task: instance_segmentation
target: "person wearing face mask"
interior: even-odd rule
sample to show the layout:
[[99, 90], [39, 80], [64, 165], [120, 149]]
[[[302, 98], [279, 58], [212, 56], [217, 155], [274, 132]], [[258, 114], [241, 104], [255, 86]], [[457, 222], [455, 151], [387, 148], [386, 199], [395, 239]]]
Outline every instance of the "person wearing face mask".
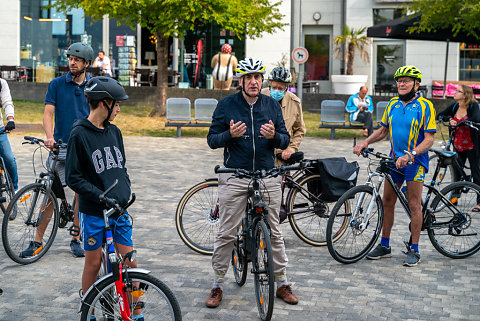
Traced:
[[346, 107], [346, 111], [350, 113], [350, 120], [360, 122], [364, 124], [363, 128], [364, 130], [363, 136], [369, 137], [373, 132], [373, 123], [372, 119], [373, 105], [371, 97], [367, 95], [368, 89], [366, 86], [361, 86], [359, 92], [351, 96], [348, 101]]
[[[358, 155], [372, 143], [382, 140], [389, 134], [391, 146], [390, 157], [397, 157], [396, 168], [405, 175], [391, 172], [393, 179], [399, 189], [405, 180], [408, 191], [408, 205], [412, 215], [410, 228], [411, 232], [411, 245], [402, 265], [411, 267], [416, 265], [421, 261], [418, 246], [422, 224], [421, 199], [424, 178], [429, 166], [428, 150], [433, 144], [436, 129], [435, 118], [435, 110], [432, 103], [417, 93], [422, 77], [421, 72], [414, 66], [405, 66], [398, 68], [394, 76], [398, 90], [398, 96], [391, 99], [386, 108], [380, 123], [381, 127], [365, 140], [354, 147], [353, 153]], [[375, 260], [392, 256], [390, 245], [390, 235], [394, 220], [394, 210], [397, 197], [392, 186], [386, 183], [384, 187], [383, 201], [384, 215], [381, 243], [367, 255], [368, 259]]]
[[281, 160], [276, 157], [275, 166], [285, 165], [284, 160], [288, 160], [292, 154], [299, 151], [299, 147], [305, 135], [306, 131], [300, 99], [294, 94], [287, 90], [292, 78], [290, 72], [286, 69], [282, 67], [275, 67], [270, 73], [268, 77], [269, 83], [269, 88], [262, 89], [261, 93], [272, 97], [280, 103], [282, 110], [282, 114], [285, 122], [285, 126], [290, 135], [290, 142], [287, 148], [283, 150], [277, 149], [275, 151], [275, 155], [281, 154]]
[[[240, 61], [236, 70], [241, 88], [240, 92], [226, 97], [219, 102], [212, 116], [212, 121], [206, 141], [211, 149], [224, 148], [224, 160], [223, 165], [228, 168], [238, 168], [250, 171], [259, 170], [269, 170], [274, 167], [274, 149], [286, 149], [289, 144], [289, 135], [286, 129], [279, 103], [274, 99], [260, 93], [265, 69], [261, 61], [254, 58], [247, 58]], [[228, 269], [238, 226], [241, 224], [242, 216], [245, 209], [245, 203], [249, 193], [250, 179], [238, 178], [232, 178], [231, 174], [221, 173], [218, 180], [218, 195], [220, 215], [219, 230], [216, 236], [212, 258], [213, 278], [213, 284], [209, 295], [206, 301], [206, 307], [215, 308], [222, 302], [225, 275]], [[284, 240], [279, 225], [279, 214], [281, 202], [281, 176], [263, 179], [263, 184], [268, 192], [264, 193], [264, 200], [268, 207], [268, 220], [270, 228], [275, 280], [277, 284], [276, 296], [281, 298], [289, 304], [297, 304], [298, 300], [287, 281], [286, 270], [288, 259], [286, 255]]]

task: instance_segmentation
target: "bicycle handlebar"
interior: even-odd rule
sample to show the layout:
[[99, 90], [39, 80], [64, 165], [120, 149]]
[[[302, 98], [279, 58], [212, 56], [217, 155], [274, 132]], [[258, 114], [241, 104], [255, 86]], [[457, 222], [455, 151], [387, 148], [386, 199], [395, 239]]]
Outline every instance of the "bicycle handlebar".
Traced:
[[275, 177], [284, 173], [291, 170], [299, 170], [303, 168], [305, 163], [301, 162], [300, 165], [292, 165], [275, 167], [269, 170], [263, 170], [265, 169], [260, 170], [250, 171], [244, 169], [238, 168], [221, 168], [220, 165], [215, 166], [214, 173], [229, 173], [236, 174], [233, 176], [240, 178], [260, 178]]
[[479, 128], [476, 126], [479, 126], [480, 128], [480, 123], [476, 123], [468, 120], [463, 120], [459, 122], [455, 125], [451, 125], [448, 120], [452, 119], [447, 117], [449, 116], [440, 116], [439, 119], [443, 125], [447, 127], [454, 128], [458, 127], [462, 125], [465, 125], [477, 131], [479, 131]]
[[[28, 141], [21, 143], [24, 144], [45, 144], [45, 141], [42, 139], [30, 136], [24, 136], [24, 139]], [[64, 144], [62, 140], [59, 140], [58, 143], [56, 142], [53, 147], [56, 149], [64, 148], [68, 145], [66, 144]]]
[[132, 196], [129, 202], [123, 207], [120, 206], [117, 200], [112, 198], [108, 198], [107, 196], [118, 184], [118, 179], [115, 179], [114, 183], [103, 192], [99, 197], [100, 202], [106, 205], [111, 208], [115, 209], [115, 211], [119, 213], [123, 213], [136, 199], [136, 197], [135, 193], [132, 193]]

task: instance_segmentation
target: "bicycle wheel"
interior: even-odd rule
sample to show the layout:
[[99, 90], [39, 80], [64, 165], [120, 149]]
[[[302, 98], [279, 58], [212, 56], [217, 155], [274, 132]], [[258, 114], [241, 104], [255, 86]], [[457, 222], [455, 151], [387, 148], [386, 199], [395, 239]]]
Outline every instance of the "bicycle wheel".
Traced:
[[252, 259], [255, 291], [258, 311], [261, 319], [264, 320], [270, 320], [272, 315], [274, 302], [274, 279], [273, 264], [272, 251], [269, 231], [264, 221], [260, 221], [256, 225], [254, 229], [254, 251], [252, 254]]
[[[380, 198], [373, 199], [373, 191], [371, 186], [362, 185], [354, 187], [349, 190], [338, 200], [333, 209], [328, 221], [326, 234], [328, 249], [332, 257], [339, 262], [346, 264], [353, 263], [358, 261], [368, 254], [375, 244], [381, 232], [383, 220], [383, 205]], [[348, 222], [346, 229], [342, 229], [342, 227], [346, 218]]]
[[[451, 258], [464, 258], [474, 254], [480, 250], [480, 212], [473, 212], [472, 210], [477, 204], [477, 198], [480, 194], [480, 186], [470, 182], [455, 182], [442, 189], [441, 193], [449, 198], [450, 202], [443, 201], [440, 196], [436, 196], [432, 202], [433, 213], [427, 223], [428, 234], [433, 246], [442, 254]], [[464, 214], [459, 214], [457, 210]], [[437, 211], [440, 206], [441, 210]]]
[[[44, 184], [34, 183], [24, 187], [17, 192], [11, 202], [3, 219], [2, 230], [2, 239], [4, 248], [9, 257], [14, 261], [21, 264], [27, 264], [35, 262], [41, 258], [50, 248], [55, 238], [58, 229], [59, 219], [59, 211], [55, 195], [51, 191], [47, 196]], [[43, 236], [40, 241], [42, 245], [33, 251], [31, 247], [36, 235], [43, 230]], [[42, 204], [45, 198], [47, 202], [47, 207], [54, 208], [50, 214], [46, 211], [42, 212]], [[16, 217], [12, 221], [11, 216], [13, 210], [16, 210]], [[39, 214], [43, 212], [43, 219], [39, 223]]]
[[[132, 272], [124, 273], [125, 288], [128, 293], [130, 310], [132, 313], [139, 313], [143, 314], [145, 320], [181, 320], [182, 318], [179, 304], [172, 291], [163, 282], [151, 275], [141, 272]], [[89, 321], [91, 314], [95, 316], [97, 320], [122, 320], [120, 309], [117, 297], [113, 275], [111, 275], [100, 282], [93, 288], [91, 288], [84, 300], [81, 309], [82, 312], [81, 317], [81, 321]], [[113, 297], [111, 293], [115, 294]]]
[[[322, 246], [326, 245], [326, 226], [328, 218], [334, 205], [334, 202], [327, 202], [318, 198], [319, 188], [321, 179], [320, 175], [311, 175], [300, 178], [296, 183], [298, 184], [291, 189], [287, 197], [286, 204], [290, 226], [294, 232], [301, 240], [310, 245], [317, 246]], [[344, 228], [346, 226], [347, 220], [345, 220]]]
[[248, 261], [247, 260], [246, 245], [244, 241], [244, 233], [243, 226], [247, 226], [244, 222], [239, 229], [237, 233], [233, 248], [232, 255], [232, 261], [233, 271], [236, 282], [239, 286], [243, 286], [245, 284], [247, 276]]
[[181, 239], [188, 247], [197, 252], [202, 254], [209, 255], [213, 255], [213, 247], [218, 228], [219, 219], [218, 204], [218, 179], [209, 179], [194, 186], [185, 193], [178, 204], [176, 214], [176, 225], [177, 231]]
[[[3, 163], [3, 159], [0, 163], [0, 198], [5, 196], [5, 202], [0, 202], [0, 208], [4, 214], [6, 213], [8, 205], [13, 197], [15, 193], [13, 182], [10, 175], [7, 170], [5, 170]], [[13, 211], [11, 215], [12, 215], [11, 219], [14, 219], [17, 211]]]

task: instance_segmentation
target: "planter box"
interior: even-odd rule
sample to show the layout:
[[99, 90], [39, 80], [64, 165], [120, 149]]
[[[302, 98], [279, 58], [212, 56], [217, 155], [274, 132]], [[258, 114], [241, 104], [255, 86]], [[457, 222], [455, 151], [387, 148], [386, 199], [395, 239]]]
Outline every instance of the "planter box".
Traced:
[[368, 75], [331, 75], [332, 86], [332, 90], [334, 94], [346, 94], [351, 95], [358, 92], [360, 87], [366, 84], [368, 79]]

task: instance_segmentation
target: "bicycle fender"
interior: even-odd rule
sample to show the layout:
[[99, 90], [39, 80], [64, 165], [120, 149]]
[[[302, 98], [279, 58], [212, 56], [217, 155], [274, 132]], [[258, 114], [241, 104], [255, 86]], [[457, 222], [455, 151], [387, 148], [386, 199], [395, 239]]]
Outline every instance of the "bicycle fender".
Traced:
[[[114, 277], [112, 272], [106, 275], [105, 275], [96, 281], [87, 291], [83, 296], [81, 299], [77, 313], [81, 313], [82, 312], [82, 308], [84, 304], [84, 300], [95, 287], [101, 282], [106, 279], [110, 277]], [[135, 272], [145, 274], [149, 274], [152, 272], [151, 271], [141, 268], [130, 268], [129, 267], [128, 272]], [[123, 273], [128, 269], [122, 269], [122, 273]]]

